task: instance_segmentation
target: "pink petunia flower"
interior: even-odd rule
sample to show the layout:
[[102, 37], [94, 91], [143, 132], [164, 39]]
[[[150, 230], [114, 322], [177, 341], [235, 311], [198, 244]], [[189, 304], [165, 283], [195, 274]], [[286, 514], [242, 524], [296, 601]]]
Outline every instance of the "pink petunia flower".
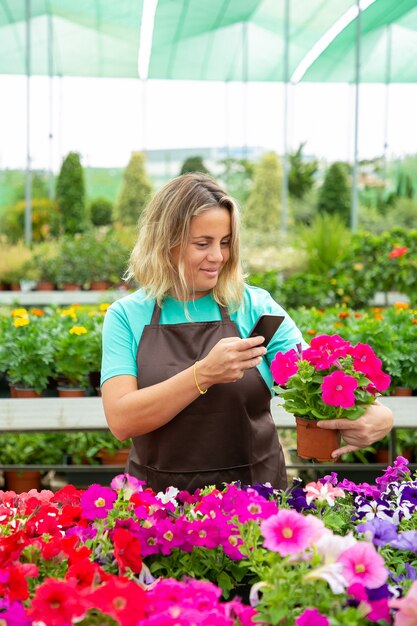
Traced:
[[84, 493], [81, 499], [81, 504], [83, 516], [90, 520], [99, 519], [103, 519], [107, 517], [108, 513], [113, 507], [113, 505], [117, 498], [116, 492], [107, 487], [103, 487], [98, 484], [92, 484]]
[[344, 565], [343, 575], [350, 585], [357, 582], [368, 588], [373, 589], [380, 587], [385, 583], [388, 577], [388, 572], [384, 564], [384, 560], [376, 550], [373, 545], [365, 542], [358, 542], [341, 554], [337, 561]]
[[262, 545], [272, 551], [284, 556], [291, 554], [295, 554], [306, 549], [310, 544], [310, 536], [311, 532], [309, 520], [301, 514], [291, 510], [281, 509], [277, 513], [261, 523], [261, 531], [265, 539]]
[[278, 352], [271, 363], [271, 372], [276, 383], [280, 385], [285, 385], [291, 376], [293, 376], [298, 370], [298, 364], [299, 356], [296, 351], [293, 349], [285, 353]]
[[358, 385], [358, 381], [354, 378], [339, 370], [338, 370], [324, 378], [321, 386], [323, 402], [331, 406], [337, 406], [345, 408], [351, 407], [355, 405], [355, 397], [354, 392]]
[[406, 596], [399, 598], [395, 598], [389, 601], [389, 606], [393, 608], [399, 609], [394, 618], [394, 626], [415, 626], [417, 623], [417, 580], [411, 586]]
[[344, 491], [341, 488], [335, 487], [329, 483], [311, 482], [306, 485], [305, 489], [306, 493], [306, 501], [309, 506], [313, 500], [317, 500], [321, 502], [325, 501], [330, 506], [334, 506], [336, 497], [345, 497]]
[[295, 619], [295, 624], [298, 626], [329, 626], [330, 622], [327, 618], [319, 612], [317, 608], [309, 609], [308, 607], [301, 615]]

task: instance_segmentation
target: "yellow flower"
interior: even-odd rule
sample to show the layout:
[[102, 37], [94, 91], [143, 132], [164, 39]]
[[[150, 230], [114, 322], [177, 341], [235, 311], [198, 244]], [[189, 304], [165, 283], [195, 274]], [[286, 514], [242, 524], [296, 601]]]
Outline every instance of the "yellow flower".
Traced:
[[86, 328], [83, 326], [73, 326], [69, 331], [70, 334], [80, 335], [85, 334], [88, 332]]
[[28, 316], [28, 311], [24, 308], [16, 308], [11, 311], [11, 315], [14, 317], [24, 317]]
[[77, 318], [73, 309], [71, 308], [67, 309], [63, 309], [60, 314], [62, 318], [67, 316], [70, 317], [74, 320], [78, 319]]
[[107, 311], [108, 307], [109, 309], [110, 304], [108, 303], [101, 303], [99, 306], [99, 310], [102, 311]]
[[14, 321], [14, 325], [16, 328], [30, 324], [29, 323], [29, 318], [27, 317], [16, 317]]
[[364, 266], [363, 263], [355, 263], [353, 266], [354, 270], [356, 271], [360, 271], [362, 270]]

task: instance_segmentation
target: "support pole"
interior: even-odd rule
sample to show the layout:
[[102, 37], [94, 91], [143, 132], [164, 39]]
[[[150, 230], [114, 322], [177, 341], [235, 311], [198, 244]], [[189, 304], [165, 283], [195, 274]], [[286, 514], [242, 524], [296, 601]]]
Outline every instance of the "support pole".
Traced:
[[351, 218], [351, 230], [356, 233], [358, 229], [359, 198], [358, 187], [358, 155], [359, 133], [359, 92], [361, 61], [361, 13], [360, 0], [357, 0], [358, 15], [357, 16], [356, 43], [355, 68], [355, 112], [354, 135], [354, 158], [352, 178], [352, 195]]
[[243, 158], [248, 159], [248, 145], [247, 132], [248, 110], [248, 63], [249, 53], [248, 46], [249, 48], [248, 33], [248, 26], [247, 22], [243, 22], [242, 25], [242, 88], [243, 92], [242, 97], [242, 119], [243, 141]]
[[288, 182], [289, 174], [288, 151], [288, 100], [289, 78], [289, 29], [290, 21], [289, 0], [285, 0], [284, 27], [284, 40], [283, 63], [283, 116], [283, 175], [281, 197], [281, 222], [280, 227], [282, 233], [286, 233], [288, 229]]
[[54, 187], [53, 164], [53, 85], [53, 38], [52, 17], [49, 5], [48, 20], [48, 64], [49, 86], [49, 131], [48, 135], [49, 145], [49, 156], [48, 179], [48, 196], [51, 201], [54, 196]]
[[24, 233], [25, 243], [31, 246], [32, 238], [32, 188], [31, 167], [30, 144], [30, 88], [31, 66], [31, 32], [30, 28], [31, 12], [30, 0], [25, 0], [26, 26], [26, 147], [26, 174], [25, 197], [25, 212]]
[[392, 36], [391, 25], [388, 25], [386, 30], [387, 36], [386, 70], [385, 81], [385, 108], [384, 131], [384, 154], [383, 158], [384, 162], [384, 177], [387, 181], [387, 172], [389, 137], [389, 89], [391, 78], [392, 47]]

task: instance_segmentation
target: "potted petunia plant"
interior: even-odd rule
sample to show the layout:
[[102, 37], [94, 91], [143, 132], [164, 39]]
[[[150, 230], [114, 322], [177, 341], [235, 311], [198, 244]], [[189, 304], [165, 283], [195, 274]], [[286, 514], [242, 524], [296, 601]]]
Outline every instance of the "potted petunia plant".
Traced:
[[[340, 435], [338, 431], [317, 429], [318, 420], [326, 420], [344, 418], [355, 420], [362, 416], [368, 406], [374, 402], [377, 395], [389, 388], [390, 376], [382, 371], [382, 363], [368, 344], [359, 343], [355, 345], [337, 335], [327, 335], [323, 334], [313, 338], [309, 348], [301, 350], [292, 349], [284, 353], [278, 351], [271, 365], [271, 371], [277, 385], [273, 389], [283, 400], [283, 408], [296, 417], [297, 445], [297, 453], [300, 458], [322, 461], [332, 460], [330, 453], [340, 445]], [[333, 438], [326, 442], [328, 436]]]

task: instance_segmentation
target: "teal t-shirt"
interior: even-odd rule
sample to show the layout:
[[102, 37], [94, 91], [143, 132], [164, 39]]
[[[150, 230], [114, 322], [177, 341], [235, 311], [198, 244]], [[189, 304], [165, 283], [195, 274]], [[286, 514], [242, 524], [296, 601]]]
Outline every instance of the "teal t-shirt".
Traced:
[[[136, 354], [144, 327], [150, 323], [156, 299], [147, 298], [143, 289], [140, 289], [114, 302], [107, 311], [103, 326], [103, 353], [101, 373], [101, 384], [113, 376], [128, 375], [137, 376]], [[273, 314], [284, 315], [285, 319], [268, 345], [268, 351], [258, 368], [269, 388], [274, 384], [269, 365], [278, 351], [284, 352], [301, 343], [303, 347], [307, 346], [294, 322], [280, 305], [275, 302], [267, 291], [257, 287], [245, 285], [244, 300], [238, 310], [231, 313], [230, 318], [236, 323], [241, 337], [246, 338], [261, 314]], [[160, 324], [175, 324], [191, 322], [217, 321], [222, 319], [219, 307], [210, 294], [199, 299], [187, 302], [185, 310], [183, 301], [178, 301], [171, 297], [166, 298], [161, 309]]]

